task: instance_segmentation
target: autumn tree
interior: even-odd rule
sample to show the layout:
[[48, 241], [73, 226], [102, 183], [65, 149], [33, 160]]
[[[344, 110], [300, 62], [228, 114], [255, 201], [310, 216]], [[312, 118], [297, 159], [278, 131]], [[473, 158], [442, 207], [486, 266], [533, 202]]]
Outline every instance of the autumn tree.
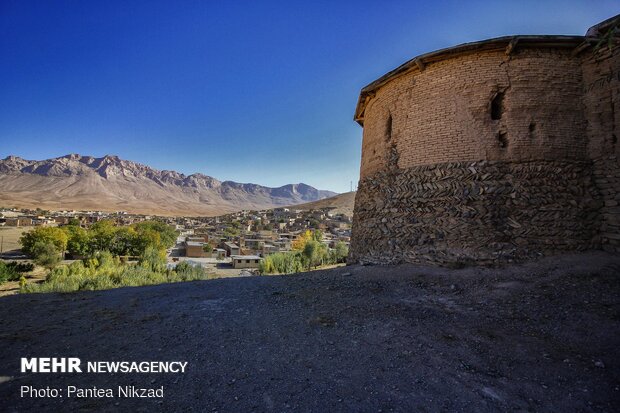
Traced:
[[297, 236], [293, 241], [291, 246], [293, 250], [299, 251], [303, 251], [304, 247], [305, 247], [306, 243], [312, 239], [312, 233], [310, 230], [306, 230], [305, 232]]

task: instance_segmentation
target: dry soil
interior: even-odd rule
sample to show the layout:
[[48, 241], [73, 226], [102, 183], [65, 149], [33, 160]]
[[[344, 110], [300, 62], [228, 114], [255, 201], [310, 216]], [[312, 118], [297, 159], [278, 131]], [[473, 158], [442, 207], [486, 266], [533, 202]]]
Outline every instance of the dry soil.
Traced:
[[[329, 412], [495, 411], [620, 411], [620, 258], [599, 252], [543, 259], [537, 262], [500, 269], [470, 268], [455, 270], [409, 265], [383, 267], [357, 266], [286, 276], [233, 278], [106, 291], [65, 294], [18, 295], [0, 298], [3, 315], [0, 319], [0, 397], [3, 411], [209, 411], [232, 412], [263, 411]], [[189, 362], [187, 374], [20, 374], [19, 357], [80, 357], [84, 362], [99, 360], [181, 360]], [[68, 385], [108, 387], [131, 384], [141, 387], [165, 387], [164, 399], [31, 399], [18, 397], [21, 385], [64, 387]]]

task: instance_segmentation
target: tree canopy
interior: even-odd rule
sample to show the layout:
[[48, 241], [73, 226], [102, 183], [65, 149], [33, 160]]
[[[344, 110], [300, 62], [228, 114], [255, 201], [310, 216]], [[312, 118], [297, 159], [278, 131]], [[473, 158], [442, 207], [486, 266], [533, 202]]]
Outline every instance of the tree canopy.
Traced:
[[129, 226], [118, 226], [108, 220], [103, 220], [93, 224], [88, 230], [76, 225], [69, 225], [61, 227], [37, 227], [21, 237], [22, 251], [36, 259], [37, 254], [34, 248], [35, 243], [52, 244], [58, 253], [67, 252], [75, 256], [89, 256], [106, 250], [114, 255], [120, 255], [141, 256], [149, 246], [159, 251], [174, 246], [178, 233], [170, 226], [158, 221], [147, 221]]

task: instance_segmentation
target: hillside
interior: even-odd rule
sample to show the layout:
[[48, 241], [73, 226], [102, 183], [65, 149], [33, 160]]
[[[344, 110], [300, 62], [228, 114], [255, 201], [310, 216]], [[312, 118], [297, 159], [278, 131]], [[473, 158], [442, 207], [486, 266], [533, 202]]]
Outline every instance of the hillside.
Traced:
[[308, 210], [312, 209], [333, 208], [335, 212], [344, 214], [351, 217], [353, 214], [356, 192], [354, 191], [337, 195], [316, 201], [295, 205], [295, 208], [300, 209]]
[[[6, 316], [0, 320], [0, 380], [0, 399], [5, 412], [79, 411], [256, 412], [507, 412], [619, 412], [620, 350], [620, 257], [598, 252], [558, 257], [501, 268], [467, 268], [458, 270], [416, 265], [386, 266], [356, 266], [284, 276], [244, 277], [80, 293], [18, 295], [0, 298]], [[87, 361], [187, 361], [186, 373], [139, 374], [42, 374], [20, 373], [20, 357], [48, 356], [79, 357], [85, 365]], [[141, 388], [164, 388], [164, 398], [140, 398], [20, 397], [20, 386], [63, 388], [71, 385], [83, 388], [114, 388], [131, 384]]]
[[154, 169], [148, 166], [109, 155], [100, 158], [70, 154], [62, 157], [33, 162], [12, 155], [0, 161], [0, 205], [4, 206], [61, 210], [69, 209], [115, 211], [120, 210], [135, 213], [166, 215], [218, 215], [243, 209], [264, 209], [313, 201], [333, 196], [334, 192], [319, 190], [303, 183], [291, 184], [276, 188], [272, 188], [250, 183], [223, 181], [199, 173], [187, 175], [174, 171]]

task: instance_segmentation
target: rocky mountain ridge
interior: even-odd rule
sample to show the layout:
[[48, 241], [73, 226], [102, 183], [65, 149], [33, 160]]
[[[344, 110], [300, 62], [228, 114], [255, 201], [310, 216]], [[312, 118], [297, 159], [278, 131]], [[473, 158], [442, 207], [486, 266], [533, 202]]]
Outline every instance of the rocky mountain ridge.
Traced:
[[8, 156], [0, 161], [0, 202], [7, 206], [37, 207], [53, 209], [73, 207], [82, 209], [121, 210], [132, 212], [155, 213], [169, 215], [212, 215], [244, 209], [261, 209], [310, 202], [337, 195], [333, 192], [320, 190], [302, 183], [285, 185], [277, 188], [272, 188], [250, 183], [239, 183], [231, 181], [220, 181], [212, 177], [199, 173], [187, 175], [171, 170], [157, 170], [146, 165], [109, 155], [100, 158], [75, 154], [38, 161], [27, 160], [17, 156]]

